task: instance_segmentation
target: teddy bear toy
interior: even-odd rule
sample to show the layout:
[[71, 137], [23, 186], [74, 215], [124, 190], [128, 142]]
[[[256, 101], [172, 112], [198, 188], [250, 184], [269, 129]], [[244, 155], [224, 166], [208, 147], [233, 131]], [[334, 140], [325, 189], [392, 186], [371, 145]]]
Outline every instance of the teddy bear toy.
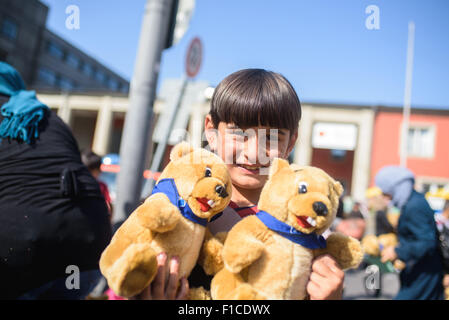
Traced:
[[[390, 246], [396, 247], [398, 244], [398, 239], [395, 233], [388, 233], [386, 234], [382, 234], [378, 236], [372, 235], [368, 235], [363, 238], [361, 243], [363, 249], [365, 253], [374, 257], [380, 257], [383, 249]], [[405, 263], [398, 259], [393, 262], [393, 267], [397, 270], [401, 270], [405, 268]]]
[[[100, 270], [107, 280], [110, 288], [117, 294], [123, 297], [132, 297], [143, 291], [153, 280], [157, 271], [157, 255], [162, 252], [167, 253], [167, 260], [174, 256], [178, 257], [180, 262], [179, 271], [179, 277], [187, 277], [195, 266], [204, 240], [206, 223], [215, 215], [224, 210], [229, 205], [232, 189], [230, 177], [225, 164], [217, 155], [201, 148], [193, 149], [189, 144], [182, 142], [174, 147], [170, 154], [170, 162], [162, 172], [151, 194], [128, 218], [115, 233], [110, 243], [101, 255], [100, 264]], [[167, 278], [170, 272], [166, 272]]]
[[237, 223], [228, 233], [222, 252], [224, 268], [215, 275], [211, 283], [211, 295], [213, 299], [248, 300], [294, 300], [307, 298], [306, 287], [309, 280], [313, 258], [326, 253], [334, 257], [343, 269], [357, 267], [362, 260], [363, 252], [359, 241], [339, 233], [333, 233], [326, 240], [321, 234], [330, 227], [336, 215], [340, 196], [343, 191], [341, 184], [333, 179], [321, 169], [307, 166], [301, 167], [294, 164], [290, 165], [286, 160], [275, 158], [270, 168], [268, 179], [261, 193], [258, 205], [259, 213], [246, 217]]

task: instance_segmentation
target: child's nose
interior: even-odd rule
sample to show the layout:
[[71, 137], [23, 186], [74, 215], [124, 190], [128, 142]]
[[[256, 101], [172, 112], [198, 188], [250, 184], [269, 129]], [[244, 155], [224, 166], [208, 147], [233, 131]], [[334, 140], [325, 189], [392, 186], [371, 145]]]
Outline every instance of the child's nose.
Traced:
[[254, 164], [259, 163], [263, 160], [268, 156], [266, 143], [264, 143], [264, 141], [259, 139], [256, 135], [255, 135], [248, 138], [246, 146], [246, 155], [248, 159], [249, 163]]

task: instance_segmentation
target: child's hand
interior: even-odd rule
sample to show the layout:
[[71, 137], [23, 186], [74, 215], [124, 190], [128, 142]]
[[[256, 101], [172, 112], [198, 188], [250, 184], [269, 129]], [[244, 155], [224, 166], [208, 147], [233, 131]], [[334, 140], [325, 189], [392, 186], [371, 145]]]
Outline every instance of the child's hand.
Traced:
[[166, 276], [165, 274], [167, 259], [166, 253], [162, 253], [157, 256], [158, 264], [158, 270], [155, 279], [142, 293], [130, 299], [135, 300], [183, 300], [187, 299], [189, 288], [188, 282], [186, 278], [182, 278], [179, 290], [178, 287], [178, 283], [179, 279], [178, 275], [179, 269], [179, 260], [174, 256], [170, 261], [170, 274], [167, 281], [165, 281]]
[[389, 246], [385, 248], [384, 248], [381, 253], [381, 261], [382, 263], [386, 263], [388, 261], [393, 261], [397, 259], [397, 255], [394, 246]]
[[342, 299], [343, 286], [344, 280], [344, 273], [334, 258], [326, 254], [318, 257], [312, 261], [312, 270], [307, 288], [307, 291], [311, 300], [337, 300]]

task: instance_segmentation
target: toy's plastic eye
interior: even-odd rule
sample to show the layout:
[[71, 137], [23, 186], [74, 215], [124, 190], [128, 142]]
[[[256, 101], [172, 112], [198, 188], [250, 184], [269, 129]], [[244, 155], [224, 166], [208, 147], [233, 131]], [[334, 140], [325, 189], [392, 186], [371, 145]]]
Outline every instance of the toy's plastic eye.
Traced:
[[307, 188], [308, 184], [305, 182], [301, 182], [300, 181], [299, 186], [298, 192], [302, 194], [305, 193], [307, 193]]
[[210, 168], [208, 167], [206, 167], [205, 173], [205, 177], [210, 177], [212, 176], [212, 172]]

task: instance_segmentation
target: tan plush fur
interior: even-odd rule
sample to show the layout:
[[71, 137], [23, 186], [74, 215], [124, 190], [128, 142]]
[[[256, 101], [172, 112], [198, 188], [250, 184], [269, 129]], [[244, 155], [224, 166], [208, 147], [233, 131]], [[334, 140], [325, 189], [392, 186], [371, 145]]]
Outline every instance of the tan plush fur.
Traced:
[[[316, 256], [327, 253], [333, 256], [343, 269], [354, 267], [358, 266], [364, 256], [360, 243], [355, 239], [339, 234], [333, 234], [327, 240], [327, 249], [311, 250], [293, 242], [270, 230], [255, 216], [248, 216], [235, 225], [227, 235], [222, 254], [225, 268], [218, 272], [214, 277], [211, 284], [211, 295], [213, 299], [237, 299], [241, 300], [264, 299], [306, 299], [306, 287], [309, 280], [312, 260]], [[280, 159], [275, 159], [270, 169], [269, 178], [262, 191], [258, 205], [259, 209], [267, 212], [279, 220], [304, 233], [312, 233], [321, 234], [330, 226], [335, 217], [338, 206], [338, 201], [343, 189], [340, 183], [335, 181], [322, 170], [312, 167], [301, 167], [294, 165], [289, 165], [287, 161]], [[313, 208], [314, 202], [323, 202], [328, 210], [327, 215], [318, 215]], [[315, 227], [300, 222], [299, 218], [304, 219], [311, 216], [317, 222]], [[299, 192], [300, 186], [306, 184], [307, 192]]]
[[[377, 257], [381, 256], [381, 247], [384, 248], [391, 246], [396, 247], [398, 244], [398, 239], [396, 233], [390, 233], [386, 234], [382, 234], [376, 237], [375, 235], [368, 235], [363, 238], [361, 243], [365, 253], [369, 255]], [[396, 259], [393, 264], [396, 269], [400, 270], [404, 269], [406, 265], [402, 260]]]
[[[157, 193], [147, 198], [143, 204], [136, 209], [116, 232], [109, 245], [102, 254], [100, 261], [100, 270], [107, 280], [110, 288], [117, 294], [124, 297], [130, 297], [139, 293], [150, 284], [156, 274], [157, 268], [157, 255], [161, 252], [167, 253], [167, 259], [176, 256], [180, 259], [179, 277], [187, 277], [195, 265], [198, 258], [205, 234], [205, 227], [189, 220], [184, 217], [176, 206], [172, 204], [166, 195], [162, 193]], [[194, 214], [201, 218], [209, 219], [226, 208], [230, 201], [232, 189], [230, 177], [225, 164], [218, 156], [203, 149], [193, 149], [186, 143], [180, 143], [174, 147], [170, 155], [170, 162], [163, 171], [158, 181], [165, 178], [173, 178], [180, 196], [188, 203]], [[206, 207], [207, 211], [202, 211], [198, 199], [206, 198], [215, 202], [211, 209]], [[219, 194], [215, 188], [222, 185], [228, 194]], [[167, 278], [170, 272], [166, 272]]]

